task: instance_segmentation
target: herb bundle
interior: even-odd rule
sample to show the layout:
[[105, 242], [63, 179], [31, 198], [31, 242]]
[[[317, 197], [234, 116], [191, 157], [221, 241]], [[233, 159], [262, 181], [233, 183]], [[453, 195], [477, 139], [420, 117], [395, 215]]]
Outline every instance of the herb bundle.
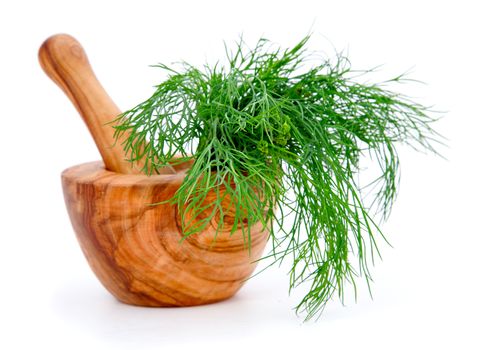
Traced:
[[[401, 142], [418, 149], [432, 150], [438, 136], [431, 126], [435, 119], [429, 115], [427, 108], [385, 88], [385, 84], [364, 84], [355, 82], [356, 71], [352, 71], [346, 57], [338, 56], [334, 61], [323, 59], [307, 69], [307, 62], [315, 58], [305, 49], [308, 35], [291, 49], [281, 50], [262, 38], [252, 50], [241, 40], [234, 51], [226, 50], [228, 64], [222, 67], [205, 65], [201, 70], [184, 62], [178, 69], [161, 64], [157, 66], [168, 72], [168, 77], [150, 98], [122, 114], [115, 125], [115, 136], [118, 140], [126, 130], [130, 136], [122, 140], [131, 161], [144, 161], [143, 171], [148, 174], [158, 173], [161, 168], [180, 162], [194, 160], [180, 188], [169, 202], [177, 206], [185, 237], [200, 233], [215, 215], [218, 220], [217, 231], [232, 227], [232, 232], [241, 229], [248, 247], [250, 243], [250, 228], [259, 221], [270, 231], [272, 242], [271, 256], [276, 263], [291, 257], [290, 290], [305, 282], [308, 292], [297, 306], [297, 311], [307, 311], [307, 319], [317, 315], [334, 295], [344, 299], [344, 289], [347, 282], [355, 286], [355, 279], [361, 275], [369, 282], [371, 278], [369, 266], [378, 250], [377, 237], [384, 238], [371, 213], [377, 209], [386, 217], [398, 191], [399, 159], [394, 145]], [[381, 172], [370, 184], [359, 184], [360, 160], [365, 156], [371, 157]], [[374, 188], [372, 201], [367, 204], [364, 199], [364, 188]], [[207, 204], [206, 198], [213, 195], [216, 200]], [[400, 82], [401, 76], [385, 83]], [[233, 214], [227, 225], [227, 212]]]

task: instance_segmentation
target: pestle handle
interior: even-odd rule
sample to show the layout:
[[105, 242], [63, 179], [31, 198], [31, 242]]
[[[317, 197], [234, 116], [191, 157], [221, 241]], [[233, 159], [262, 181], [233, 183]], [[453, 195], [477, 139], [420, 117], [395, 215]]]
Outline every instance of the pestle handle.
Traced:
[[121, 112], [106, 92], [95, 76], [83, 48], [77, 40], [68, 34], [57, 34], [47, 39], [39, 49], [39, 61], [44, 71], [64, 92], [76, 107], [88, 128], [98, 148], [107, 169], [116, 173], [135, 174], [140, 173], [141, 166], [138, 164], [132, 167], [130, 162], [126, 160], [125, 152], [122, 145], [113, 138], [114, 130], [111, 126], [106, 124], [116, 118]]

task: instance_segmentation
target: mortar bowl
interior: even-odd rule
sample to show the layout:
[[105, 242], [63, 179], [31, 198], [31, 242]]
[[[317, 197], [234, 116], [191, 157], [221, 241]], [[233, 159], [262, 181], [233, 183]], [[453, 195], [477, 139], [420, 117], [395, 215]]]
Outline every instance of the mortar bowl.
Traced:
[[216, 233], [214, 220], [204, 231], [182, 240], [183, 236], [175, 205], [168, 204], [150, 205], [171, 198], [182, 183], [188, 166], [176, 167], [177, 173], [151, 176], [120, 174], [106, 170], [102, 162], [91, 162], [67, 168], [62, 174], [62, 184], [66, 206], [74, 230], [83, 252], [92, 270], [106, 289], [116, 298], [123, 303], [141, 306], [191, 306], [212, 303], [229, 298], [237, 292], [256, 267], [255, 261], [262, 255], [269, 234], [259, 223], [251, 227], [251, 252], [249, 252], [240, 229], [231, 235], [227, 230]]

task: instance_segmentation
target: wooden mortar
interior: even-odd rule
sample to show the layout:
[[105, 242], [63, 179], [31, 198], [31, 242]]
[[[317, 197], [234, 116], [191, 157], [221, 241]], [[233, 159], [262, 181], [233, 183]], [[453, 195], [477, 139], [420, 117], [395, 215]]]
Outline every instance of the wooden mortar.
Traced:
[[112, 128], [106, 124], [120, 113], [94, 76], [83, 49], [75, 39], [62, 33], [47, 39], [40, 49], [39, 58], [43, 69], [63, 90], [75, 105], [89, 128], [104, 161], [87, 163], [72, 167], [62, 172], [62, 184], [67, 209], [79, 243], [90, 266], [105, 288], [119, 300], [128, 304], [144, 306], [190, 306], [216, 302], [233, 296], [252, 273], [264, 249], [269, 233], [259, 224], [252, 226], [250, 253], [240, 230], [231, 235], [229, 226], [216, 235], [216, 222], [215, 217], [204, 231], [184, 239], [176, 207], [169, 204], [151, 205], [172, 197], [182, 182], [190, 164], [179, 165], [169, 169], [168, 174], [148, 176], [140, 174], [124, 159], [125, 153], [119, 144], [113, 146]]

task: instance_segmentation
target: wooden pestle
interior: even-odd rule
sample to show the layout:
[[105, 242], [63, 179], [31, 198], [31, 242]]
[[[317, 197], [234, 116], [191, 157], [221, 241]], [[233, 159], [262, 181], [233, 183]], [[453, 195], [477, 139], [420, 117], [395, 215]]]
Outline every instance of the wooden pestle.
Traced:
[[[128, 174], [138, 174], [143, 165], [138, 162], [133, 165], [128, 161], [123, 147], [120, 142], [115, 142], [113, 135], [115, 130], [108, 123], [115, 119], [121, 112], [98, 81], [90, 65], [84, 50], [78, 41], [70, 35], [64, 34], [58, 34], [48, 38], [39, 49], [39, 61], [44, 71], [64, 92], [76, 107], [88, 128], [98, 148], [107, 169], [114, 172]], [[125, 139], [127, 135], [125, 133], [121, 136]]]

